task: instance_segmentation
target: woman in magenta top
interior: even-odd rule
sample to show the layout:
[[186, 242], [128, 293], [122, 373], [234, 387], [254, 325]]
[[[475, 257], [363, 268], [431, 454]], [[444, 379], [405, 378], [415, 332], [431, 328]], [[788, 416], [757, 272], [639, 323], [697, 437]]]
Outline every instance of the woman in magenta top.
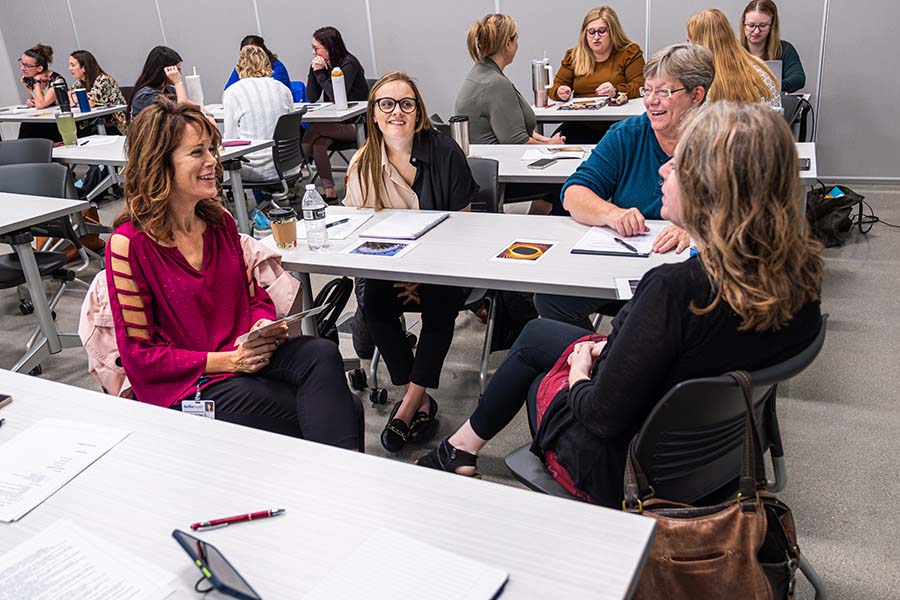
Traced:
[[116, 224], [106, 257], [107, 279], [122, 364], [139, 401], [182, 410], [182, 400], [210, 401], [216, 418], [352, 449], [362, 448], [361, 405], [347, 386], [338, 347], [328, 340], [305, 336], [289, 339], [286, 328], [237, 346], [234, 339], [275, 319], [274, 304], [246, 267], [235, 222], [218, 200], [222, 168], [217, 156], [220, 134], [196, 106], [163, 99], [142, 111], [132, 123], [127, 144], [126, 205]]

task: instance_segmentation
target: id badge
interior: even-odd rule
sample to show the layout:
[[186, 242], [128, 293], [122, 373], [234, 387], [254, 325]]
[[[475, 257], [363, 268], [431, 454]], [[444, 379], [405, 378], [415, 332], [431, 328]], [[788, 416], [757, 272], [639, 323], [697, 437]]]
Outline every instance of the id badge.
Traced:
[[215, 401], [211, 400], [182, 400], [181, 405], [181, 409], [183, 413], [215, 419]]

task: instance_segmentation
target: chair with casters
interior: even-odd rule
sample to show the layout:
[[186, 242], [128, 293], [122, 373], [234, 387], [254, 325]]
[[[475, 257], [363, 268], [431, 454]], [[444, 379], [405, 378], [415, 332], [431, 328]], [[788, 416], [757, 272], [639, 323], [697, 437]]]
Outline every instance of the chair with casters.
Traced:
[[[271, 149], [274, 164], [277, 174], [276, 178], [262, 181], [248, 180], [243, 180], [244, 189], [262, 189], [275, 190], [272, 196], [273, 204], [277, 206], [278, 201], [289, 200], [291, 195], [291, 187], [299, 180], [304, 177], [302, 166], [304, 161], [301, 146], [302, 129], [301, 124], [303, 116], [308, 108], [304, 106], [297, 110], [280, 116], [276, 124], [273, 134], [274, 145]], [[231, 170], [233, 161], [227, 161], [228, 165], [223, 165], [226, 170]], [[246, 202], [246, 198], [234, 198], [235, 202], [241, 201]]]
[[[11, 244], [30, 243], [36, 235], [59, 240], [55, 247], [69, 242], [77, 249], [83, 263], [76, 269], [65, 268], [69, 260], [65, 253], [54, 251], [35, 251], [34, 256], [42, 279], [51, 279], [58, 282], [58, 288], [48, 303], [52, 318], [56, 318], [54, 310], [71, 281], [87, 288], [88, 284], [76, 277], [76, 272], [87, 267], [89, 259], [69, 218], [64, 216], [0, 237], [1, 242]], [[70, 173], [64, 166], [57, 164], [36, 164], [0, 165], [0, 192], [78, 200], [78, 196], [73, 186]], [[0, 289], [17, 288], [20, 312], [27, 315], [34, 311], [34, 299], [29, 297], [24, 288], [26, 278], [18, 255], [14, 253], [0, 255]], [[40, 335], [40, 327], [36, 325], [26, 344], [26, 357], [28, 357]], [[34, 374], [40, 374], [40, 364], [31, 369]]]
[[[638, 461], [657, 497], [673, 501], [704, 506], [715, 504], [735, 495], [741, 464], [746, 409], [742, 389], [731, 376], [721, 376], [687, 380], [674, 386], [655, 406], [634, 439]], [[824, 344], [828, 314], [822, 314], [818, 335], [804, 350], [778, 364], [750, 373], [758, 433], [763, 451], [769, 450], [774, 478], [767, 480], [767, 491], [780, 492], [786, 484], [783, 447], [776, 412], [777, 385], [803, 372], [814, 360]], [[559, 497], [578, 499], [556, 482], [539, 457], [530, 452], [530, 443], [508, 454], [504, 462], [517, 480], [533, 490]], [[825, 600], [826, 594], [823, 583], [805, 556], [800, 555], [799, 568], [815, 589], [815, 600]]]
[[51, 140], [39, 138], [27, 138], [25, 139], [0, 141], [0, 165], [24, 164], [35, 163], [48, 164], [52, 162], [52, 151], [53, 143]]
[[[472, 175], [479, 187], [479, 191], [471, 207], [473, 212], [497, 213], [501, 211], [502, 201], [502, 191], [500, 187], [498, 171], [499, 163], [493, 159], [469, 157], [467, 161]], [[487, 302], [488, 314], [487, 328], [484, 341], [479, 373], [480, 393], [484, 392], [487, 379], [487, 370], [496, 319], [495, 309], [496, 301], [494, 291], [483, 289], [472, 289], [464, 302], [464, 306]], [[371, 361], [369, 377], [371, 382], [370, 398], [373, 404], [384, 404], [388, 401], [386, 389], [378, 387], [377, 369], [380, 358], [380, 352], [377, 346]], [[417, 340], [414, 334], [407, 332], [407, 336], [411, 346], [415, 346]]]

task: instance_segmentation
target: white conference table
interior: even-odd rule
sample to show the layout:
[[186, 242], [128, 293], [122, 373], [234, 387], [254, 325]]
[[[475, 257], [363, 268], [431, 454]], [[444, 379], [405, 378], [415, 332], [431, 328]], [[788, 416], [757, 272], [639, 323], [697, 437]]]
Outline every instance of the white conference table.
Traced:
[[[310, 273], [448, 285], [461, 287], [543, 293], [617, 299], [615, 278], [640, 279], [648, 270], [659, 265], [683, 261], [689, 253], [654, 254], [649, 257], [607, 256], [571, 254], [570, 250], [589, 228], [568, 217], [454, 212], [443, 222], [417, 240], [417, 246], [404, 256], [394, 258], [344, 254], [340, 252], [358, 240], [362, 231], [397, 211], [385, 209], [379, 212], [346, 239], [330, 241], [328, 249], [322, 252], [309, 251], [305, 240], [299, 240], [296, 248], [285, 250], [275, 248], [272, 236], [265, 238], [263, 242], [282, 254], [282, 267], [296, 273], [301, 281], [305, 309], [312, 306]], [[497, 261], [491, 260], [515, 240], [536, 240], [554, 242], [554, 246], [537, 262]], [[328, 214], [356, 214], [357, 208], [333, 206], [327, 208]]]
[[[565, 106], [567, 102], [552, 101], [548, 107], [540, 107], [532, 106], [537, 123], [538, 133], [544, 134], [544, 122], [558, 123], [569, 121], [591, 122], [604, 121], [619, 121], [634, 116], [643, 114], [645, 110], [642, 98], [633, 98], [621, 106], [611, 106], [607, 105], [599, 109], [565, 110], [559, 110], [560, 106]], [[574, 101], [585, 100], [588, 98], [575, 98]]]
[[[523, 160], [522, 158], [526, 151], [536, 149], [558, 147], [560, 146], [510, 145], [478, 145], [470, 145], [470, 156], [498, 160], [499, 183], [564, 183], [583, 161], [576, 159], [560, 159], [554, 164], [539, 170], [527, 168], [533, 160]], [[799, 171], [801, 183], [807, 185], [814, 184], [817, 178], [816, 147], [815, 142], [796, 142], [798, 158], [810, 158], [810, 170]], [[584, 161], [589, 156], [594, 147], [588, 144], [566, 144], [565, 146], [579, 146], [585, 150]]]
[[[57, 147], [53, 149], [53, 160], [65, 164], [98, 165], [106, 165], [112, 169], [125, 166], [125, 136], [90, 136], [78, 140], [78, 146], [68, 147]], [[242, 233], [252, 234], [248, 216], [247, 205], [240, 173], [240, 162], [235, 160], [235, 167], [229, 170], [231, 187], [234, 194], [238, 228]], [[273, 140], [252, 140], [247, 145], [224, 147], [220, 154], [220, 159], [223, 163], [252, 152], [274, 146]]]
[[[175, 599], [197, 599], [193, 585], [201, 575], [171, 536], [173, 528], [188, 531], [193, 522], [269, 508], [286, 508], [286, 515], [199, 533], [198, 537], [216, 546], [265, 600], [302, 597], [378, 528], [389, 528], [436, 547], [499, 567], [510, 574], [500, 600], [528, 598], [625, 598], [631, 593], [653, 535], [653, 519], [493, 483], [476, 480], [173, 411], [36, 378], [0, 371], [0, 392], [12, 395], [15, 401], [0, 411], [6, 422], [0, 430], [0, 445], [45, 416], [131, 430], [131, 435], [18, 522], [0, 525], [0, 553], [6, 552], [60, 519], [68, 519], [107, 541], [127, 549], [174, 575]], [[396, 574], [398, 590], [403, 590], [404, 554], [370, 557]]]
[[[328, 102], [314, 103], [294, 103], [294, 109], [298, 110], [303, 107], [307, 107], [307, 111], [304, 115], [302, 121], [309, 123], [340, 123], [349, 121], [366, 113], [367, 101], [349, 101], [347, 109], [335, 109], [333, 103]], [[224, 123], [224, 104], [209, 104], [204, 107], [213, 115], [218, 123]], [[365, 143], [365, 130], [363, 122], [355, 122], [357, 142], [360, 148]]]
[[47, 292], [39, 271], [32, 246], [33, 237], [29, 231], [29, 227], [77, 212], [89, 206], [87, 201], [74, 200], [0, 192], [0, 238], [12, 246], [20, 261], [41, 334], [15, 365], [12, 370], [28, 372], [38, 366], [47, 356], [60, 352], [63, 348], [80, 347], [81, 341], [77, 334], [71, 333], [60, 334], [56, 329], [47, 298]]
[[[42, 109], [30, 108], [19, 105], [0, 108], [0, 122], [37, 123], [55, 123], [59, 107], [55, 105]], [[88, 112], [83, 112], [76, 106], [72, 106], [72, 114], [76, 122], [115, 114], [127, 110], [127, 105], [117, 105], [109, 107], [99, 107], [93, 108]], [[107, 135], [104, 119], [99, 119], [97, 123], [97, 131], [102, 135]]]

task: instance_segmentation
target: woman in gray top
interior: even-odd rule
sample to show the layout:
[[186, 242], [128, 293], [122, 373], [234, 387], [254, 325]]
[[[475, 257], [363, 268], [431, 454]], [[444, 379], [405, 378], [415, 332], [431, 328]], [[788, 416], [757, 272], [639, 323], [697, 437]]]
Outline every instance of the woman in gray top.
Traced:
[[566, 141], [558, 135], [549, 138], [535, 132], [535, 115], [529, 104], [502, 71], [514, 60], [518, 47], [518, 35], [516, 22], [511, 17], [501, 14], [489, 14], [470, 28], [467, 39], [468, 50], [475, 63], [462, 85], [455, 104], [455, 113], [467, 115], [470, 121], [469, 139], [475, 144], [560, 144]]
[[[462, 85], [456, 100], [455, 114], [468, 116], [470, 125], [469, 138], [474, 144], [565, 144], [565, 138], [558, 134], [548, 138], [535, 131], [536, 120], [532, 108], [502, 71], [513, 61], [518, 49], [518, 35], [516, 22], [511, 17], [501, 14], [489, 14], [470, 28], [467, 38], [468, 51], [475, 63]], [[532, 200], [531, 213], [546, 214], [558, 203], [560, 185], [506, 184], [506, 202]]]

